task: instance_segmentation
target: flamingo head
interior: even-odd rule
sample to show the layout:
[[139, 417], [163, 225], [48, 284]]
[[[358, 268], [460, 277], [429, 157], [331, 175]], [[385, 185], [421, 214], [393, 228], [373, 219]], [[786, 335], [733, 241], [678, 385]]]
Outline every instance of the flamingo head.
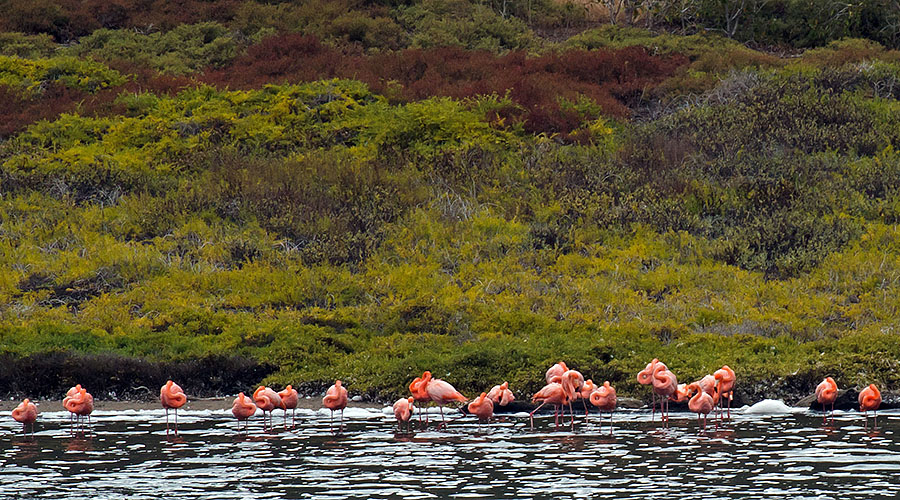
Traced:
[[414, 405], [415, 400], [414, 397], [410, 396], [407, 400], [410, 406]]
[[253, 396], [254, 400], [255, 399], [257, 398], [259, 393], [265, 390], [265, 386], [260, 386], [254, 391]]
[[500, 385], [500, 389], [504, 391], [507, 390], [508, 390], [508, 382], [505, 382]]
[[336, 380], [334, 384], [334, 386], [340, 389], [342, 385], [342, 382], [340, 380]]

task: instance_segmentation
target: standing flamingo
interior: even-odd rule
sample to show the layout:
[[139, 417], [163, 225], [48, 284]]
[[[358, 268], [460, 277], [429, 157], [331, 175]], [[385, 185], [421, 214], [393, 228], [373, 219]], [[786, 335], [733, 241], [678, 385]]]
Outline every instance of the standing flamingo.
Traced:
[[430, 372], [426, 371], [421, 377], [416, 377], [409, 386], [411, 392], [415, 402], [423, 405], [420, 409], [419, 416], [420, 424], [422, 419], [422, 413], [425, 413], [425, 423], [427, 426], [428, 420], [428, 414], [424, 410], [425, 405], [432, 401], [426, 389], [427, 385], [426, 374], [430, 377]]
[[729, 366], [725, 365], [722, 368], [713, 373], [718, 385], [717, 391], [719, 396], [719, 401], [720, 407], [727, 399], [727, 414], [728, 418], [731, 418], [730, 412], [731, 404], [733, 397], [733, 390], [736, 380], [735, 373]]
[[[80, 384], [76, 384], [75, 386], [70, 388], [67, 392], [63, 400], [63, 405], [65, 409], [66, 406], [66, 402], [81, 391], [82, 388]], [[74, 424], [75, 414], [70, 412], [69, 418], [70, 424]]]
[[860, 406], [860, 411], [865, 412], [866, 426], [868, 423], [868, 411], [874, 411], [873, 425], [877, 426], [877, 410], [880, 406], [882, 400], [880, 392], [878, 388], [874, 384], [870, 384], [867, 388], [863, 389], [859, 394], [858, 399]]
[[515, 399], [514, 395], [508, 388], [508, 382], [503, 382], [502, 384], [494, 386], [487, 394], [487, 397], [496, 405], [505, 406], [514, 401]]
[[245, 430], [248, 425], [247, 420], [256, 413], [257, 407], [254, 403], [251, 398], [248, 397], [241, 391], [238, 396], [233, 400], [232, 413], [238, 421], [238, 429], [240, 432], [240, 423], [245, 420]]
[[[702, 378], [697, 383], [705, 393], [709, 394], [713, 398], [714, 410], [718, 408], [720, 396], [719, 394], [717, 380], [713, 375], [707, 375]], [[676, 397], [677, 395], [677, 389], [676, 391]]]
[[36, 420], [38, 412], [35, 404], [26, 398], [25, 400], [12, 411], [12, 416], [14, 420], [23, 424], [23, 435], [27, 435], [26, 430], [26, 425], [31, 424], [32, 437], [34, 434], [34, 423]]
[[429, 371], [425, 371], [423, 376], [427, 381], [426, 386], [426, 390], [432, 400], [439, 406], [442, 419], [442, 425], [446, 426], [442, 407], [452, 401], [466, 402], [468, 400], [450, 384], [440, 379], [434, 379]]
[[602, 412], [610, 412], [610, 420], [611, 432], [612, 430], [612, 425], [613, 413], [615, 410], [617, 403], [616, 391], [607, 380], [603, 385], [592, 392], [589, 397], [590, 402], [595, 406], [596, 406], [601, 414], [600, 419], [600, 425], [602, 430]]
[[664, 363], [657, 363], [652, 375], [652, 380], [653, 392], [660, 397], [661, 420], [668, 423], [668, 398], [676, 394], [677, 386], [677, 379], [674, 373], [669, 370]]
[[[658, 358], [654, 358], [646, 367], [637, 374], [637, 381], [642, 385], [651, 385], [653, 378], [653, 372], [659, 364], [665, 365], [659, 362]], [[651, 391], [651, 419], [655, 420], [656, 397], [656, 393]]]
[[579, 371], [570, 369], [563, 374], [561, 383], [566, 391], [568, 403], [572, 420], [571, 421], [571, 426], [574, 431], [574, 412], [572, 402], [579, 397], [585, 384], [585, 380], [583, 376]]
[[827, 414], [825, 409], [826, 405], [831, 405], [831, 416], [833, 421], [834, 404], [837, 397], [838, 388], [834, 380], [830, 377], [826, 377], [816, 388], [815, 393], [817, 401], [822, 406], [823, 412], [823, 423], [825, 423]]
[[548, 369], [545, 374], [545, 379], [548, 384], [556, 382], [557, 383], [561, 382], [561, 378], [564, 373], [569, 370], [564, 362], [560, 361]]
[[493, 415], [493, 411], [494, 405], [492, 400], [487, 397], [487, 393], [482, 392], [478, 398], [477, 398], [468, 405], [468, 410], [479, 419], [479, 423], [482, 421], [490, 422], [490, 420]]
[[[541, 402], [530, 414], [531, 424], [533, 429], [533, 414], [546, 404], [552, 404], [556, 407], [555, 416], [555, 424], [558, 429], [560, 410], [564, 418], [564, 407], [571, 404], [584, 382], [583, 378], [579, 372], [572, 370], [568, 370], [558, 378], [562, 381], [549, 383], [536, 393], [532, 398], [532, 402]], [[574, 417], [573, 415], [572, 425], [574, 428]]]
[[280, 395], [272, 389], [266, 386], [259, 386], [253, 394], [253, 399], [256, 406], [262, 410], [264, 414], [264, 430], [266, 426], [266, 413], [269, 412], [269, 428], [274, 430], [274, 426], [272, 422], [272, 412], [277, 407], [285, 408]]
[[393, 406], [394, 415], [398, 423], [398, 429], [401, 433], [403, 430], [403, 424], [406, 424], [407, 428], [407, 432], [411, 432], [410, 425], [410, 420], [415, 407], [414, 404], [415, 398], [411, 396], [407, 398], [402, 398], [395, 402]]
[[175, 415], [175, 435], [178, 431], [177, 424], [177, 409], [181, 407], [187, 402], [187, 398], [180, 386], [169, 379], [165, 385], [160, 388], [160, 400], [162, 405], [166, 412], [167, 435], [169, 431], [169, 409], [174, 409]]
[[589, 400], [590, 396], [597, 388], [596, 384], [593, 383], [591, 379], [587, 379], [589, 380], [584, 381], [583, 385], [577, 395], [577, 398], [582, 400], [585, 413], [585, 418], [589, 417], [588, 416], [588, 409], [586, 405]]
[[292, 409], [292, 429], [295, 425], [295, 411], [298, 405], [299, 399], [298, 393], [291, 385], [287, 385], [284, 390], [277, 393], [281, 399], [284, 412], [284, 420], [285, 428], [287, 428], [286, 423], [286, 409]]
[[94, 407], [94, 403], [92, 395], [82, 388], [71, 396], [67, 396], [64, 400], [64, 405], [65, 409], [75, 415], [77, 419], [82, 425], [82, 432], [84, 432], [83, 427], [83, 420], [86, 416], [90, 426], [90, 415], [92, 412]]
[[703, 415], [702, 428], [705, 428], [708, 420], [708, 415], [712, 410], [714, 406], [713, 398], [706, 392], [702, 388], [697, 382], [687, 385], [687, 390], [690, 394], [692, 392], [694, 393], [688, 403], [689, 409], [698, 415], [698, 427], [701, 423], [701, 414]]
[[334, 411], [339, 410], [341, 411], [340, 429], [342, 430], [343, 426], [343, 414], [348, 402], [348, 390], [342, 386], [341, 380], [336, 380], [334, 384], [328, 389], [324, 398], [323, 399], [323, 405], [327, 408], [331, 410], [331, 426], [333, 432], [333, 419]]
[[566, 393], [561, 383], [556, 382], [550, 382], [532, 396], [532, 403], [541, 402], [529, 415], [532, 429], [533, 429], [533, 414], [547, 403], [555, 405], [555, 425], [558, 429], [559, 423], [559, 408], [567, 402], [567, 398]]

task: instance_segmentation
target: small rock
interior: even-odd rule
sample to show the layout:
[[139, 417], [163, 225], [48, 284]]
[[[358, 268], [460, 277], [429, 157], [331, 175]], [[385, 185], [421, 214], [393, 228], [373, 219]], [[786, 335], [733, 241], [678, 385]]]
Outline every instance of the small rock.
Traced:
[[643, 408], [647, 406], [644, 402], [640, 400], [635, 398], [625, 397], [616, 397], [616, 404], [617, 408], [626, 409], [639, 409]]
[[355, 402], [359, 402], [363, 401], [363, 400], [362, 396], [358, 395], [351, 398], [351, 401]]

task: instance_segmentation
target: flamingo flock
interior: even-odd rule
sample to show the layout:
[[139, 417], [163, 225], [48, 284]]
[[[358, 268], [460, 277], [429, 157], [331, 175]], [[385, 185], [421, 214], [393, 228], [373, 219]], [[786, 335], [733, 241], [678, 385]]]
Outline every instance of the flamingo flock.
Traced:
[[[662, 425], [669, 426], [669, 401], [686, 402], [690, 411], [697, 414], [699, 428], [705, 428], [710, 414], [714, 412], [717, 426], [719, 418], [729, 418], [736, 378], [733, 370], [727, 365], [689, 384], [679, 384], [676, 375], [659, 359], [654, 358], [637, 376], [637, 383], [651, 386], [651, 420], [654, 420], [658, 404]], [[497, 385], [470, 401], [448, 382], [433, 377], [429, 370], [409, 383], [410, 395], [393, 403], [393, 413], [400, 431], [411, 432], [412, 419], [418, 406], [420, 423], [425, 412], [425, 426], [429, 420], [424, 408], [429, 402], [437, 405], [441, 415], [441, 427], [447, 426], [443, 407], [455, 402], [466, 404], [467, 412], [476, 417], [479, 423], [490, 422], [496, 407], [505, 407], [516, 400], [507, 381]], [[546, 369], [545, 385], [530, 398], [537, 406], [528, 414], [533, 429], [533, 414], [546, 405], [553, 405], [556, 427], [565, 422], [568, 407], [571, 429], [575, 426], [574, 404], [581, 399], [587, 420], [589, 403], [601, 413], [600, 424], [602, 428], [603, 413], [610, 413], [610, 427], [617, 404], [616, 390], [606, 380], [600, 387], [561, 361]], [[279, 393], [266, 386], [259, 386], [250, 397], [241, 392], [233, 401], [231, 411], [238, 423], [238, 430], [247, 430], [248, 420], [262, 409], [264, 429], [274, 430], [273, 411], [282, 408], [284, 425], [287, 429], [287, 409], [292, 411], [292, 428], [295, 423], [295, 413], [299, 400], [298, 392], [289, 385]], [[62, 405], [70, 414], [71, 433], [85, 434], [85, 420], [90, 428], [90, 416], [94, 409], [93, 398], [80, 384], [67, 391]], [[178, 433], [177, 410], [186, 404], [187, 396], [179, 385], [170, 380], [160, 388], [160, 402], [166, 413], [166, 432], [169, 433], [169, 410], [174, 410], [174, 433]], [[348, 403], [348, 390], [339, 379], [326, 392], [321, 404], [331, 411], [331, 427], [334, 432], [334, 412], [341, 411], [339, 432], [343, 430], [343, 413]], [[823, 423], [829, 416], [824, 410], [829, 406], [832, 420], [839, 387], [831, 377], [827, 377], [815, 388], [816, 401], [823, 406]], [[881, 393], [873, 383], [859, 393], [858, 402], [868, 424], [868, 412], [873, 412], [873, 418], [877, 419], [877, 411], [881, 404]], [[34, 403], [26, 399], [12, 411], [12, 417], [23, 425], [23, 433], [27, 434], [27, 426], [31, 426], [32, 436], [38, 411]]]

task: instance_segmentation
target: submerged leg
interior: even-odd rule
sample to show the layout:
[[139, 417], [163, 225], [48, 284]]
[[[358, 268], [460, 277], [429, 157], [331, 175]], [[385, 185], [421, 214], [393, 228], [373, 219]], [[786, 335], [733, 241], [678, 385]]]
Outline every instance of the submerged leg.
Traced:
[[543, 402], [529, 414], [531, 426], [532, 430], [534, 428], [533, 421], [533, 417], [534, 413], [538, 411], [540, 408], [546, 404], [546, 402]]

